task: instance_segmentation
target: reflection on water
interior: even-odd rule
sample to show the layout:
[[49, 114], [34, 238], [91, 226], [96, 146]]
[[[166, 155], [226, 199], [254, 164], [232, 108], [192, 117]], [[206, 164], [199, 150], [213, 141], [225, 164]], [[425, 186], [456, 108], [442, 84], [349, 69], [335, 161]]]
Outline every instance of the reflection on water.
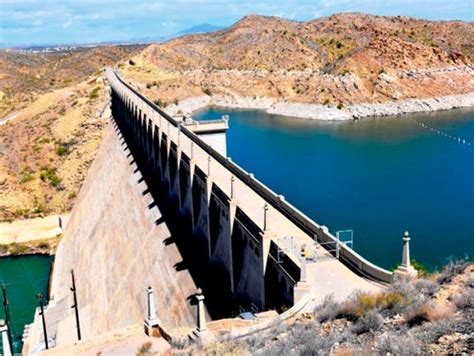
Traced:
[[[349, 228], [354, 230], [355, 249], [372, 261], [388, 268], [399, 262], [401, 251], [401, 235], [407, 229], [412, 234], [412, 253], [414, 258], [434, 268], [447, 262], [448, 258], [459, 258], [474, 254], [472, 239], [474, 235], [474, 148], [449, 138], [445, 135], [460, 137], [474, 143], [474, 112], [467, 110], [366, 119], [347, 122], [328, 122], [304, 120], [268, 114], [261, 111], [212, 108], [198, 113], [194, 117], [201, 120], [218, 118], [223, 114], [230, 114], [230, 128], [228, 132], [228, 154], [239, 164], [292, 203], [319, 223], [326, 225], [333, 231]], [[446, 135], [425, 129], [417, 123], [423, 123]]]

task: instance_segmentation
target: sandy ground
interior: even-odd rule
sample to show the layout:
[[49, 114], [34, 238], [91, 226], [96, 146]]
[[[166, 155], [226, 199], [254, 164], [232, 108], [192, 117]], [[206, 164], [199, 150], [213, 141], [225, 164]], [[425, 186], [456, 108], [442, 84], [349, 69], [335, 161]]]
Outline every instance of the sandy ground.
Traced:
[[[62, 233], [69, 219], [69, 215], [51, 215], [46, 217], [23, 220], [17, 220], [10, 223], [0, 223], [0, 244], [21, 243], [29, 241], [48, 239], [53, 238]], [[59, 216], [62, 221], [62, 229], [59, 225]]]
[[162, 354], [168, 350], [170, 346], [163, 338], [149, 337], [143, 334], [143, 325], [136, 325], [128, 328], [110, 332], [82, 342], [78, 342], [70, 346], [51, 350], [41, 353], [45, 355], [105, 355], [134, 355], [139, 353], [140, 351], [147, 354]]

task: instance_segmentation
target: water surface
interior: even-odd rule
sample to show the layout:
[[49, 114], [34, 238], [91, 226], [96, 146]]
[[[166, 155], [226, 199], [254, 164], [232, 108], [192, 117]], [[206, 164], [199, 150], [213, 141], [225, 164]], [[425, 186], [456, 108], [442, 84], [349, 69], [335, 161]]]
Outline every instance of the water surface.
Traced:
[[[332, 122], [310, 121], [268, 114], [262, 111], [213, 108], [196, 113], [195, 118], [202, 120], [219, 118], [223, 114], [230, 114], [230, 128], [227, 134], [228, 154], [236, 162], [294, 205], [320, 224], [328, 226], [333, 231], [351, 228], [354, 232], [354, 248], [366, 258], [388, 269], [400, 261], [402, 233], [407, 229], [412, 237], [412, 257], [433, 269], [445, 263], [450, 259], [474, 255], [474, 148], [466, 143], [474, 143], [474, 112], [457, 110], [439, 113], [409, 115], [387, 118], [371, 118], [347, 122]], [[467, 142], [457, 141], [458, 136]]]
[[[46, 298], [48, 294], [48, 288], [52, 257], [43, 255], [26, 255], [28, 256], [8, 257], [4, 257], [0, 258], [0, 284], [5, 284], [8, 298], [11, 322], [11, 328], [13, 336], [15, 352], [21, 352], [23, 330], [25, 325], [29, 324], [33, 321], [35, 310], [38, 305], [37, 293], [42, 293]], [[5, 319], [3, 304], [0, 302], [0, 319]], [[0, 341], [0, 354], [2, 354], [2, 346]], [[0, 295], [0, 301], [2, 300]]]

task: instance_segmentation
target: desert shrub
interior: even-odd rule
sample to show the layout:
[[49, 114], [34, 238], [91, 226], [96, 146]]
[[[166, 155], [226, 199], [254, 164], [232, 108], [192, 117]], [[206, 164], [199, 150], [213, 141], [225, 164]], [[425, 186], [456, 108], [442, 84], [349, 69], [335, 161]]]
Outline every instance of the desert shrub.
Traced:
[[418, 355], [422, 351], [415, 338], [410, 334], [401, 335], [396, 333], [386, 333], [378, 338], [376, 344], [376, 349], [380, 355], [385, 355], [389, 354], [394, 355], [407, 356]]
[[147, 83], [146, 86], [147, 89], [151, 89], [152, 85], [151, 83]]
[[58, 156], [62, 156], [67, 154], [69, 149], [61, 144], [57, 144], [55, 147], [55, 151]]
[[132, 59], [130, 59], [129, 62], [130, 65], [134, 66], [136, 64], [134, 60]]
[[45, 209], [42, 204], [38, 204], [36, 208], [33, 211], [33, 213], [37, 214], [41, 214], [45, 212]]
[[266, 333], [264, 338], [257, 335], [252, 338], [252, 341], [248, 340], [247, 344], [249, 348], [250, 354], [278, 355], [301, 354], [313, 354], [316, 352], [326, 352], [330, 350], [335, 343], [340, 341], [340, 333], [332, 333], [325, 337], [320, 336], [317, 323], [300, 323], [302, 322], [291, 325], [287, 325], [279, 330]]
[[48, 242], [46, 241], [40, 241], [37, 246], [40, 249], [44, 250], [49, 249], [50, 246]]
[[0, 254], [2, 254], [2, 255], [7, 253], [8, 251], [8, 245], [6, 244], [0, 244]]
[[414, 282], [414, 286], [416, 291], [426, 296], [430, 296], [430, 297], [434, 295], [439, 291], [440, 287], [440, 285], [436, 282], [424, 279], [421, 279]]
[[325, 297], [323, 301], [320, 305], [316, 307], [314, 312], [316, 319], [320, 322], [329, 321], [334, 320], [337, 316], [340, 308], [340, 304], [334, 300], [334, 296], [332, 294]]
[[167, 102], [165, 101], [159, 100], [161, 99], [156, 99], [155, 101], [154, 99], [154, 104], [160, 107], [166, 108], [165, 107], [167, 106]]
[[16, 210], [15, 209], [14, 216], [16, 218], [18, 218], [27, 216], [29, 212], [29, 209], [25, 208], [21, 208]]
[[149, 341], [142, 344], [138, 351], [138, 355], [140, 355], [150, 353], [150, 352], [152, 348], [152, 343]]
[[474, 294], [472, 291], [468, 291], [468, 292], [457, 295], [452, 298], [453, 303], [456, 305], [457, 309], [462, 310], [473, 309], [474, 307]]
[[428, 344], [437, 342], [440, 337], [447, 334], [450, 334], [456, 331], [453, 327], [453, 323], [449, 320], [441, 320], [436, 322], [430, 323], [426, 323], [419, 327], [415, 329], [415, 334], [416, 338], [424, 343]]
[[209, 95], [207, 96], [212, 96], [212, 90], [211, 92], [210, 88], [207, 87], [202, 89], [204, 94]]
[[51, 140], [47, 137], [41, 137], [36, 141], [40, 144], [43, 144], [51, 142], [49, 141]]
[[465, 284], [466, 287], [469, 288], [474, 288], [474, 278], [468, 278]]
[[57, 141], [55, 145], [55, 153], [59, 156], [63, 156], [69, 153], [70, 153], [71, 149], [72, 146], [78, 142], [74, 139], [72, 139], [68, 141]]
[[443, 284], [451, 282], [453, 278], [463, 272], [465, 269], [469, 264], [468, 260], [467, 259], [463, 259], [455, 261], [451, 261], [445, 266], [441, 272], [439, 277], [438, 278], [438, 283]]
[[215, 342], [209, 345], [204, 346], [200, 345], [193, 346], [191, 349], [187, 350], [186, 354], [193, 355], [242, 355], [249, 354], [245, 344], [238, 341], [231, 340], [229, 341], [219, 342]]
[[19, 182], [23, 184], [31, 181], [34, 179], [33, 172], [29, 167], [26, 167], [21, 171], [20, 176], [21, 174]]
[[345, 318], [349, 320], [355, 321], [363, 316], [368, 312], [374, 309], [377, 305], [377, 299], [376, 295], [358, 292], [351, 297], [345, 302], [341, 306], [338, 311], [337, 316], [339, 318]]
[[405, 309], [407, 301], [403, 294], [395, 290], [390, 290], [385, 292], [377, 294], [356, 293], [345, 302], [334, 308], [336, 314], [336, 318], [345, 318], [348, 320], [355, 321], [363, 317], [370, 312], [375, 311], [385, 316], [394, 314], [395, 313], [399, 313]]
[[173, 337], [170, 343], [172, 347], [179, 350], [184, 349], [190, 346], [191, 342], [188, 337]]
[[9, 254], [14, 255], [18, 255], [27, 253], [29, 250], [28, 246], [23, 245], [15, 243], [10, 243], [8, 249]]
[[419, 276], [425, 276], [429, 275], [429, 271], [427, 267], [414, 259], [411, 259], [410, 264], [411, 262], [412, 267], [417, 271]]
[[323, 101], [323, 105], [329, 105], [330, 104], [330, 100], [327, 98]]
[[59, 176], [57, 176], [57, 169], [54, 167], [45, 166], [41, 168], [40, 175], [40, 179], [45, 182], [48, 181], [53, 187], [57, 187], [60, 184], [61, 180]]
[[343, 108], [343, 104], [342, 103], [338, 103], [337, 108], [337, 109], [341, 110]]
[[405, 316], [405, 320], [408, 326], [411, 327], [422, 324], [426, 322], [432, 322], [440, 319], [444, 317], [443, 312], [438, 309], [434, 306], [428, 303], [426, 303], [409, 312]]
[[88, 99], [93, 100], [99, 97], [99, 93], [100, 87], [96, 87], [90, 92], [89, 97], [90, 98]]
[[354, 325], [353, 324], [352, 330], [358, 335], [369, 332], [373, 332], [378, 331], [382, 328], [383, 324], [383, 318], [376, 310], [370, 311], [361, 318], [360, 317]]
[[397, 293], [401, 295], [403, 299], [403, 303], [401, 303], [393, 308], [393, 311], [399, 313], [405, 313], [410, 312], [415, 310], [427, 302], [427, 300], [431, 298], [430, 294], [435, 287], [426, 287], [422, 281], [417, 289], [417, 284], [405, 278], [397, 278], [391, 286], [387, 292]]

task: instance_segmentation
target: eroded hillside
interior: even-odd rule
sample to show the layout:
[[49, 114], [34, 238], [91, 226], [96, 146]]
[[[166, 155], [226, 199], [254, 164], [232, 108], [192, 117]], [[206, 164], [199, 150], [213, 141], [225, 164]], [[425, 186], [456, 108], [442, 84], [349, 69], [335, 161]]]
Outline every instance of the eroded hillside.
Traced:
[[0, 118], [12, 111], [21, 109], [29, 105], [39, 95], [56, 89], [68, 87], [77, 84], [106, 65], [111, 65], [122, 59], [131, 56], [144, 47], [142, 46], [101, 46], [103, 47], [81, 48], [75, 50], [50, 53], [30, 53], [7, 50], [0, 51]]
[[220, 94], [235, 96], [261, 96], [277, 98], [284, 101], [333, 105], [366, 102], [380, 102], [410, 98], [423, 98], [466, 93], [474, 91], [473, 71], [472, 66], [474, 55], [474, 24], [459, 22], [434, 22], [401, 17], [385, 17], [360, 14], [341, 14], [306, 22], [295, 22], [273, 17], [247, 16], [228, 29], [211, 33], [183, 37], [161, 44], [149, 46], [129, 63], [124, 63], [122, 67], [125, 76], [136, 83], [145, 93], [162, 105], [173, 103], [194, 96]]
[[89, 166], [93, 159], [100, 142], [103, 129], [107, 120], [106, 115], [101, 115], [109, 99], [107, 88], [101, 70], [106, 64], [112, 64], [121, 59], [133, 55], [141, 47], [115, 47], [109, 46], [65, 53], [44, 54], [24, 53], [0, 51], [0, 82], [2, 99], [1, 112], [12, 112], [8, 121], [0, 126], [0, 220], [9, 220], [37, 216], [45, 214], [67, 212], [71, 209]]

